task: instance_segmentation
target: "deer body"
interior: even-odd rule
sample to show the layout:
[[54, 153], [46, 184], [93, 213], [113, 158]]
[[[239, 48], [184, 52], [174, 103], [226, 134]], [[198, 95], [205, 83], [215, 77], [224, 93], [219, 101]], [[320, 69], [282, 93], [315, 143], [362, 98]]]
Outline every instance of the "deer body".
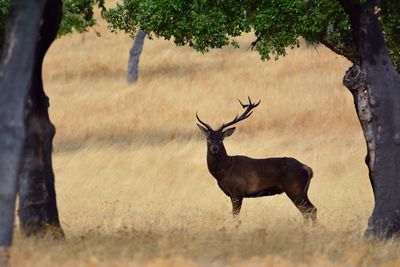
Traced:
[[316, 209], [308, 198], [307, 193], [308, 189], [313, 173], [311, 168], [295, 159], [287, 157], [275, 158], [255, 159], [240, 155], [234, 156], [228, 156], [222, 140], [229, 136], [234, 132], [235, 128], [231, 128], [223, 131], [224, 128], [246, 118], [252, 113], [249, 111], [259, 104], [252, 104], [249, 97], [249, 105], [241, 105], [247, 109], [241, 117], [237, 116], [232, 122], [226, 125], [225, 124], [215, 131], [208, 125], [198, 119], [205, 127], [198, 125], [203, 134], [207, 136], [207, 165], [210, 173], [217, 181], [218, 185], [223, 192], [232, 199], [232, 214], [235, 216], [239, 215], [243, 198], [250, 198], [268, 196], [285, 193], [301, 212], [306, 220], [316, 222]]

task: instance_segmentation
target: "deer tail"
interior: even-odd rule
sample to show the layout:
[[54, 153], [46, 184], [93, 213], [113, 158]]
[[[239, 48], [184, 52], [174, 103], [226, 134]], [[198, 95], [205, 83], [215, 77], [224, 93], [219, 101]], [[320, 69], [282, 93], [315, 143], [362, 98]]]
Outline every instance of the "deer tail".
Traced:
[[303, 166], [304, 170], [307, 172], [308, 178], [306, 186], [304, 188], [304, 192], [306, 195], [311, 181], [311, 179], [313, 176], [313, 172], [312, 168], [308, 167], [310, 166], [304, 165]]
[[313, 172], [312, 168], [308, 167], [310, 166], [305, 165], [303, 166], [307, 173], [310, 180], [313, 176]]

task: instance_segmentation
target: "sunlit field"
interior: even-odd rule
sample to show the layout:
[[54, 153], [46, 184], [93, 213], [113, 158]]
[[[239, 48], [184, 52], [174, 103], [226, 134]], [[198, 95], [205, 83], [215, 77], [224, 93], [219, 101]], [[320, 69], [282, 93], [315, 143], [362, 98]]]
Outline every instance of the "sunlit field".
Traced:
[[[25, 239], [16, 230], [12, 252], [11, 266], [289, 266], [400, 266], [400, 247], [396, 242], [380, 243], [363, 240], [363, 234], [373, 207], [373, 197], [364, 163], [366, 149], [350, 93], [342, 86], [342, 78], [350, 63], [321, 46], [307, 46], [289, 51], [288, 56], [277, 61], [261, 62], [258, 54], [249, 48], [253, 38], [247, 35], [239, 39], [240, 49], [227, 48], [202, 55], [187, 47], [177, 47], [171, 42], [163, 40], [146, 40], [140, 63], [139, 83], [128, 85], [125, 80], [128, 52], [133, 40], [124, 34], [112, 35], [102, 23], [96, 29], [103, 36], [97, 37], [93, 31], [83, 34], [75, 34], [58, 39], [51, 48], [45, 61], [44, 76], [45, 89], [50, 98], [50, 116], [57, 129], [54, 145], [54, 167], [61, 223], [66, 233], [66, 240]], [[316, 227], [305, 226], [300, 213], [284, 194], [267, 198], [245, 199], [239, 221], [232, 221], [230, 201], [218, 187], [214, 178], [209, 174], [206, 163], [206, 142], [196, 126], [195, 113], [215, 127], [243, 111], [236, 98], [245, 100], [247, 96], [262, 102], [250, 118], [238, 124], [236, 132], [224, 142], [229, 155], [241, 154], [253, 157], [293, 156], [313, 168], [314, 174], [308, 195], [318, 209], [318, 223]]]

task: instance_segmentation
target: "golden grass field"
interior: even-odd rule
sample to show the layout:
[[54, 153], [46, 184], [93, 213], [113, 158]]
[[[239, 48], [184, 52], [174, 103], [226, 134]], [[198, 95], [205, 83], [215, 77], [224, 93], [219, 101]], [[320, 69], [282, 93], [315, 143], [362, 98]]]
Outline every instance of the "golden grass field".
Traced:
[[[111, 34], [101, 22], [96, 29], [103, 35], [97, 38], [93, 31], [83, 34], [74, 34], [56, 40], [46, 57], [44, 69], [44, 84], [51, 101], [50, 116], [57, 128], [54, 144], [54, 166], [61, 222], [66, 234], [65, 241], [24, 239], [16, 229], [11, 266], [279, 266], [400, 266], [400, 245], [395, 242], [382, 243], [363, 240], [363, 234], [373, 207], [373, 197], [364, 163], [365, 145], [350, 94], [342, 85], [342, 76], [351, 63], [322, 47], [305, 47], [290, 51], [288, 56], [277, 61], [262, 62], [257, 53], [248, 49], [252, 40], [251, 34], [240, 38], [241, 49], [226, 48], [202, 55], [189, 48], [176, 47], [172, 42], [161, 40], [146, 40], [140, 63], [139, 83], [129, 86], [125, 80], [128, 53], [132, 40], [124, 34]], [[195, 113], [215, 127], [242, 111], [236, 99], [245, 99], [248, 95], [262, 102], [249, 119], [240, 123], [233, 136], [224, 141], [229, 154], [242, 154], [254, 157], [293, 156], [313, 168], [314, 173], [309, 192], [310, 199], [318, 209], [319, 225], [315, 227], [303, 226], [301, 215], [285, 195], [244, 200], [239, 223], [233, 223], [230, 202], [218, 187], [206, 166], [206, 144], [195, 123]]]

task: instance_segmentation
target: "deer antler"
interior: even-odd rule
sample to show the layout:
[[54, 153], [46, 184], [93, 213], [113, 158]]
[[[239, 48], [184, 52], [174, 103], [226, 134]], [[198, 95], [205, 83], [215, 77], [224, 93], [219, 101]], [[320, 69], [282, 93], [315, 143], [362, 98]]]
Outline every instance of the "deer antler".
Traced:
[[238, 115], [231, 121], [227, 123], [223, 123], [221, 127], [217, 130], [219, 131], [221, 131], [225, 128], [234, 124], [247, 118], [252, 114], [252, 110], [258, 106], [260, 104], [261, 100], [260, 100], [256, 103], [252, 103], [252, 102], [249, 96], [248, 97], [249, 103], [247, 104], [243, 104], [238, 98], [239, 103], [241, 104], [242, 108], [246, 108], [246, 109], [240, 116]]
[[212, 130], [211, 126], [210, 126], [206, 123], [201, 120], [198, 115], [196, 111], [196, 117], [199, 122], [205, 127], [209, 130]]

